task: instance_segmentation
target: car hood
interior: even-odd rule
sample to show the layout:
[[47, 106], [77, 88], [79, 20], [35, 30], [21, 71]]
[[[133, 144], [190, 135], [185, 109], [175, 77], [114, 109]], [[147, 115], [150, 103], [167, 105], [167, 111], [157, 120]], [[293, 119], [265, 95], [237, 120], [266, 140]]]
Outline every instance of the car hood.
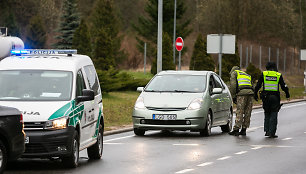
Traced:
[[43, 101], [36, 102], [28, 101], [24, 102], [18, 101], [0, 101], [0, 105], [5, 106], [13, 107], [19, 109], [23, 115], [23, 120], [26, 122], [40, 122], [47, 121], [50, 117], [53, 114], [58, 110], [69, 103], [69, 101], [55, 101], [41, 102]]
[[203, 97], [203, 93], [183, 93], [175, 92], [171, 93], [165, 92], [144, 92], [140, 95], [143, 97], [145, 106], [148, 107], [167, 108], [175, 108], [188, 107], [189, 105], [194, 99]]

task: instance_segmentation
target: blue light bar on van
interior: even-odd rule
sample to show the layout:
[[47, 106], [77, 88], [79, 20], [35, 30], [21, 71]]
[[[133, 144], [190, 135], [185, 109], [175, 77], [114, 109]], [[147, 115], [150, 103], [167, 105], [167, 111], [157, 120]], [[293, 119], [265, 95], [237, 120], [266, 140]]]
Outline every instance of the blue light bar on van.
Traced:
[[77, 50], [73, 49], [69, 50], [60, 49], [56, 50], [50, 49], [26, 49], [22, 50], [11, 50], [11, 55], [51, 55], [68, 54], [77, 54]]

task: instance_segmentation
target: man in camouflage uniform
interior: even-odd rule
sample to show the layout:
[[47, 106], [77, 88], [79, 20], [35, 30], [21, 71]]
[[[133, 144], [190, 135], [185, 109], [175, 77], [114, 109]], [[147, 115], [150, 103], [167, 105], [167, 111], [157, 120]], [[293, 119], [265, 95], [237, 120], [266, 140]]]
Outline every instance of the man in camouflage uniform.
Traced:
[[[250, 124], [251, 112], [252, 112], [253, 98], [254, 94], [252, 85], [251, 80], [251, 76], [246, 73], [242, 71], [240, 71], [238, 66], [234, 66], [231, 71], [230, 74], [231, 75], [230, 80], [230, 90], [233, 100], [237, 107], [236, 112], [236, 118], [234, 127], [232, 132], [229, 132], [230, 135], [236, 135], [234, 136], [242, 135], [246, 136], [246, 130], [249, 126]], [[239, 132], [240, 128], [242, 130]]]

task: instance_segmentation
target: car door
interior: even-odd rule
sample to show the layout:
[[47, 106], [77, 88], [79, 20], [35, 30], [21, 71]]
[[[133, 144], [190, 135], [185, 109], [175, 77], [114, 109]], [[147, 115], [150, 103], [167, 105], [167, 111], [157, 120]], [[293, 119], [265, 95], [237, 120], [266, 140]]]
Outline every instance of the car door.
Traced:
[[[80, 147], [82, 147], [87, 144], [90, 140], [89, 141], [90, 136], [89, 127], [88, 125], [91, 119], [91, 114], [92, 106], [91, 102], [93, 101], [85, 101], [79, 102], [75, 101], [77, 102], [76, 104], [79, 109], [82, 109], [83, 107], [83, 114], [81, 118], [80, 117], [81, 121], [80, 129], [81, 127], [80, 140]], [[76, 96], [81, 96], [83, 95], [82, 92], [83, 89], [86, 89], [86, 86], [83, 73], [81, 69], [77, 72], [76, 87]]]
[[90, 130], [89, 129], [90, 135], [89, 135], [92, 139], [95, 135], [97, 126], [99, 126], [96, 124], [99, 124], [99, 117], [101, 117], [102, 113], [102, 97], [100, 85], [97, 76], [96, 71], [93, 65], [89, 65], [84, 67], [85, 74], [86, 76], [86, 80], [90, 89], [94, 91], [95, 97], [94, 101], [92, 101], [92, 108], [90, 113], [92, 114], [92, 119], [89, 126]]
[[216, 89], [216, 85], [213, 75], [210, 75], [209, 84], [209, 92], [211, 99], [211, 108], [213, 112], [213, 124], [218, 124], [218, 120], [220, 116], [220, 112], [221, 108], [220, 99], [221, 95], [219, 94], [213, 94], [212, 92], [215, 87]]
[[221, 113], [220, 120], [218, 121], [223, 122], [225, 122], [226, 123], [228, 119], [228, 115], [229, 107], [230, 107], [229, 102], [230, 98], [228, 88], [226, 88], [224, 83], [222, 83], [222, 81], [220, 77], [214, 74], [214, 78], [216, 81], [217, 87], [218, 87], [222, 88], [221, 101], [221, 108], [220, 115]]

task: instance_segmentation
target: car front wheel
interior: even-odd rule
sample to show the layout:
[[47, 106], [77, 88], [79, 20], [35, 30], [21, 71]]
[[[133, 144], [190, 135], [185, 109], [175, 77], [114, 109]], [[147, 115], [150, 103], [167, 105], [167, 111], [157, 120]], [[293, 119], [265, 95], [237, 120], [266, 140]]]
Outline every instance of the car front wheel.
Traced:
[[145, 132], [145, 130], [137, 128], [134, 128], [134, 131], [135, 135], [140, 136], [144, 136]]
[[65, 166], [69, 168], [76, 168], [78, 166], [79, 158], [79, 141], [78, 132], [76, 131], [75, 130], [72, 142], [71, 154], [70, 152], [69, 156], [62, 158], [62, 160]]
[[204, 129], [200, 131], [200, 135], [203, 136], [209, 136], [211, 135], [212, 121], [212, 117], [210, 112], [208, 112], [206, 122], [205, 128]]

